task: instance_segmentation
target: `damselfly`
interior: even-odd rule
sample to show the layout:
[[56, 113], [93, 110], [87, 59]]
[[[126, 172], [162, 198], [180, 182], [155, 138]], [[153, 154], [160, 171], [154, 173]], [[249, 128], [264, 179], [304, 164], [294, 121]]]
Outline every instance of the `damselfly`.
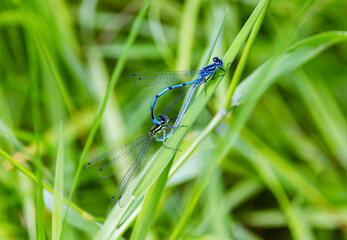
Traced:
[[[149, 72], [133, 74], [130, 78], [134, 83], [135, 87], [148, 90], [158, 90], [166, 88], [154, 97], [150, 110], [153, 123], [157, 125], [162, 124], [155, 117], [154, 109], [157, 99], [170, 90], [186, 86], [193, 85], [196, 87], [203, 83], [205, 84], [211, 76], [214, 78], [217, 68], [219, 68], [224, 71], [226, 71], [222, 68], [223, 64], [222, 60], [217, 57], [214, 57], [213, 60], [214, 63], [209, 65], [205, 67], [201, 70], [193, 70], [174, 72]], [[192, 77], [196, 77], [193, 81], [183, 82], [186, 80], [194, 78]], [[181, 82], [185, 83], [177, 84]]]
[[148, 150], [152, 142], [155, 141], [163, 142], [163, 147], [169, 148], [175, 150], [177, 149], [165, 146], [166, 139], [170, 136], [172, 131], [166, 134], [166, 128], [173, 128], [169, 124], [169, 119], [160, 115], [159, 119], [162, 123], [153, 127], [148, 134], [138, 138], [123, 146], [114, 149], [99, 156], [87, 163], [87, 170], [94, 170], [99, 171], [99, 177], [104, 178], [120, 174], [124, 175], [112, 197], [112, 204], [115, 205], [117, 201], [122, 208], [130, 199], [135, 188], [139, 181], [148, 160], [147, 157]]
[[180, 99], [186, 93], [184, 92], [158, 117], [160, 124], [153, 127], [148, 134], [138, 138], [123, 146], [118, 147], [99, 156], [87, 163], [87, 170], [99, 171], [99, 178], [105, 178], [114, 175], [120, 175], [124, 176], [118, 186], [112, 198], [112, 204], [115, 205], [117, 201], [122, 208], [128, 202], [132, 195], [134, 190], [140, 179], [147, 163], [147, 154], [150, 146], [153, 141], [162, 142], [164, 147], [174, 150], [178, 150], [176, 148], [172, 148], [165, 145], [165, 142], [172, 133], [174, 131], [167, 132], [168, 129], [174, 129], [170, 124], [169, 126], [170, 120], [166, 115]]

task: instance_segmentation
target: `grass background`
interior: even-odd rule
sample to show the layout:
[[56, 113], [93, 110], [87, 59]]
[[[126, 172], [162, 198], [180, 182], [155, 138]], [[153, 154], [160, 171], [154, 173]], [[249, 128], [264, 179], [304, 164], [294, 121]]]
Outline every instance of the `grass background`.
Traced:
[[[347, 239], [347, 194], [346, 183], [347, 157], [346, 90], [347, 24], [345, 20], [347, 5], [345, 1], [212, 1], [187, 0], [183, 1], [87, 1], [75, 2], [30, 0], [21, 2], [7, 0], [0, 3], [1, 48], [0, 116], [0, 239], [113, 239], [121, 237], [128, 239], [218, 239]], [[86, 161], [103, 152], [147, 133], [151, 126], [149, 107], [155, 93], [138, 91], [126, 81], [128, 76], [134, 72], [200, 69], [213, 50], [212, 56], [223, 57], [224, 63], [231, 63], [227, 75], [207, 84], [207, 97], [203, 90], [196, 98], [182, 122], [189, 125], [170, 138], [168, 144], [179, 147], [183, 152], [160, 149], [134, 193], [141, 200], [135, 200], [125, 208], [111, 207], [110, 200], [119, 178], [98, 179], [96, 174], [85, 171]], [[163, 110], [171, 98], [158, 99], [158, 108]], [[170, 113], [175, 117], [179, 108]], [[222, 15], [229, 8], [224, 21]]]

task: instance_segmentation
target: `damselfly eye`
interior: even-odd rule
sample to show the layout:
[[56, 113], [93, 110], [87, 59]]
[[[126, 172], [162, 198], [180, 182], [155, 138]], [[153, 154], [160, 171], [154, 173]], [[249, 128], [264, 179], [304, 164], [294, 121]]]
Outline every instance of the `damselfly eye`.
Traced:
[[214, 57], [213, 60], [215, 62], [217, 62], [219, 59], [216, 57]]

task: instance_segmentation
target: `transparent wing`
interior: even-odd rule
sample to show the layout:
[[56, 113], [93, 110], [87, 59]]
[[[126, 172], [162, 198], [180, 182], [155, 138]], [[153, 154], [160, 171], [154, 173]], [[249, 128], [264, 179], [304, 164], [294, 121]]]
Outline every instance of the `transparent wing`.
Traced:
[[168, 87], [182, 83], [192, 80], [200, 74], [200, 70], [188, 70], [186, 71], [180, 71], [158, 72], [148, 72], [132, 74], [129, 79], [133, 83], [136, 88], [146, 90], [162, 90]]
[[190, 92], [189, 93], [188, 97], [187, 97], [185, 102], [181, 110], [181, 111], [178, 116], [174, 125], [174, 127], [175, 129], [179, 127], [180, 125], [181, 120], [182, 122], [183, 117], [187, 111], [188, 108], [192, 102], [195, 92], [200, 84], [194, 84], [192, 87]]
[[134, 161], [138, 156], [142, 148], [146, 142], [150, 138], [149, 133], [143, 136], [136, 139], [125, 145], [118, 147], [103, 154], [95, 158], [87, 163], [87, 171], [99, 171], [99, 176], [102, 178], [108, 177], [117, 174], [124, 174], [129, 167]]
[[186, 93], [189, 88], [189, 85], [188, 88], [186, 88], [184, 92], [170, 104], [170, 106], [165, 109], [161, 114], [163, 116], [167, 115], [168, 113], [174, 106]]
[[137, 184], [140, 179], [141, 173], [146, 165], [147, 161], [146, 155], [150, 146], [152, 141], [151, 137], [149, 137], [145, 143], [144, 143], [140, 152], [133, 163], [128, 170], [118, 186], [112, 198], [112, 204], [114, 205], [118, 202], [120, 206], [120, 207], [124, 207], [128, 202], [130, 199]]

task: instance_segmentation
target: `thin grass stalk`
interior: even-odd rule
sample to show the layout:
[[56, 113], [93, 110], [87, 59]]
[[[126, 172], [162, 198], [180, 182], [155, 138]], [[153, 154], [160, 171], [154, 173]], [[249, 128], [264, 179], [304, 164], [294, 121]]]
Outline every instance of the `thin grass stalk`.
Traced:
[[54, 198], [53, 202], [52, 221], [52, 239], [55, 240], [60, 240], [62, 226], [63, 204], [64, 170], [64, 150], [63, 131], [62, 122], [60, 122], [60, 133], [58, 150], [57, 155], [56, 166], [54, 186], [54, 190], [53, 194]]
[[141, 211], [138, 216], [136, 222], [134, 229], [132, 233], [131, 240], [139, 240], [144, 239], [147, 235], [154, 221], [156, 211], [159, 205], [159, 202], [167, 181], [169, 172], [171, 167], [172, 161], [171, 161], [159, 177], [155, 184], [152, 186], [146, 194], [142, 206]]
[[235, 92], [236, 88], [240, 81], [250, 53], [254, 44], [254, 42], [261, 27], [269, 6], [270, 2], [264, 9], [259, 18], [256, 22], [251, 32], [248, 40], [246, 43], [244, 50], [241, 55], [240, 60], [236, 68], [234, 73], [226, 95], [224, 105], [224, 109], [228, 110], [230, 107], [232, 100], [232, 98]]

